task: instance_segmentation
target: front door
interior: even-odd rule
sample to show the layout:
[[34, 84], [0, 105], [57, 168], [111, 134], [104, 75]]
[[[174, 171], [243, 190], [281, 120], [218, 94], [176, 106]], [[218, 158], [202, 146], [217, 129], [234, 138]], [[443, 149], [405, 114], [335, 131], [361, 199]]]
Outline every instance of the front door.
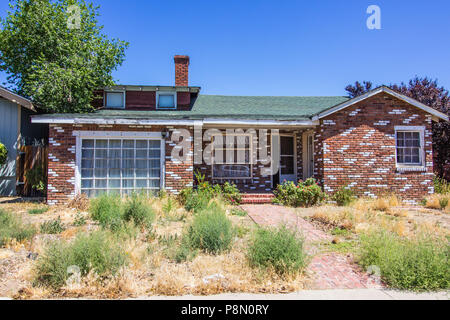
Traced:
[[294, 136], [285, 136], [281, 135], [280, 138], [280, 181], [278, 182], [283, 183], [286, 179], [286, 181], [290, 181], [297, 182], [297, 177], [295, 167], [296, 167], [295, 162], [295, 141]]

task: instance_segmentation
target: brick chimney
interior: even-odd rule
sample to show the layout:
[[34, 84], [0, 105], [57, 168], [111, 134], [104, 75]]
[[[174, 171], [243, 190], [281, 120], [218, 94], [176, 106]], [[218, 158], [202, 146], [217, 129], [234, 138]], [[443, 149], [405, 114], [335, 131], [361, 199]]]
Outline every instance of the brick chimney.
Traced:
[[189, 56], [181, 55], [176, 55], [174, 56], [175, 66], [175, 86], [188, 86], [188, 77], [189, 61]]

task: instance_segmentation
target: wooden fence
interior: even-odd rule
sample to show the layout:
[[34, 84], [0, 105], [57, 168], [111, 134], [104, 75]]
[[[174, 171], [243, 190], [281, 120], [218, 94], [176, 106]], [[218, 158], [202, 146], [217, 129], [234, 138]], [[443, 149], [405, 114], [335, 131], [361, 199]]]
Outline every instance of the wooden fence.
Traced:
[[43, 170], [44, 176], [44, 183], [47, 184], [48, 155], [48, 147], [40, 146], [22, 146], [20, 149], [17, 164], [16, 170], [17, 186], [17, 192], [19, 196], [26, 197], [34, 197], [38, 196], [41, 197], [46, 195], [41, 192], [37, 191], [32, 188], [31, 184], [27, 181], [26, 177], [26, 173], [34, 168], [41, 166]]

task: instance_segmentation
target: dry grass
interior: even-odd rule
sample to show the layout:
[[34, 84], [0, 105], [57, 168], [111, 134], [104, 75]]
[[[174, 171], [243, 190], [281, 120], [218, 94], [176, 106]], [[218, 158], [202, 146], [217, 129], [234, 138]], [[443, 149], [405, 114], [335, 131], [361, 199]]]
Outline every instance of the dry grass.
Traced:
[[[193, 216], [178, 205], [174, 199], [167, 196], [160, 198], [149, 198], [148, 203], [155, 210], [157, 217], [152, 229], [120, 240], [129, 259], [129, 264], [120, 271], [116, 276], [101, 280], [93, 271], [79, 282], [75, 281], [58, 290], [53, 290], [43, 287], [32, 287], [34, 275], [34, 261], [30, 259], [27, 265], [20, 266], [20, 277], [27, 285], [21, 288], [13, 297], [21, 299], [65, 298], [123, 298], [150, 295], [183, 295], [187, 294], [202, 295], [214, 294], [226, 292], [281, 293], [299, 290], [306, 286], [306, 277], [299, 275], [288, 278], [281, 278], [274, 272], [263, 272], [250, 267], [246, 258], [247, 245], [252, 232], [247, 232], [236, 238], [231, 250], [216, 256], [200, 253], [190, 261], [175, 263], [167, 254], [167, 246], [158, 240], [162, 237], [176, 236], [180, 239], [185, 229], [192, 220]], [[38, 235], [28, 244], [17, 244], [18, 249], [26, 246], [31, 252], [42, 253], [49, 241], [70, 240], [75, 238], [79, 232], [90, 232], [100, 227], [87, 217], [87, 224], [80, 227], [74, 227], [73, 222], [78, 212], [87, 215], [84, 211], [88, 206], [83, 199], [76, 199], [67, 207], [52, 207], [45, 214], [34, 216], [27, 214], [26, 210], [36, 207], [36, 204], [28, 204], [23, 208], [18, 204], [10, 205], [9, 209], [17, 211], [27, 219], [38, 224], [58, 216], [69, 227], [59, 235]], [[255, 225], [247, 215], [243, 217], [229, 215], [229, 209], [221, 202], [217, 204], [225, 209], [234, 226], [251, 230]], [[178, 240], [174, 245], [180, 245]]]
[[[431, 209], [433, 209], [442, 210], [447, 213], [450, 213], [450, 195], [448, 194], [434, 194], [425, 198], [426, 204], [425, 202], [425, 207]], [[442, 204], [445, 200], [446, 198], [447, 205], [444, 207], [442, 207]]]
[[426, 223], [421, 220], [416, 220], [410, 213], [408, 208], [402, 207], [402, 202], [395, 196], [390, 195], [376, 199], [367, 199], [361, 198], [357, 200], [348, 207], [324, 206], [315, 208], [310, 216], [313, 221], [317, 221], [327, 229], [339, 228], [348, 230], [357, 234], [369, 232], [375, 230], [384, 229], [398, 234], [402, 236], [411, 236], [425, 229], [434, 233], [444, 235], [449, 233], [449, 230], [438, 223]]

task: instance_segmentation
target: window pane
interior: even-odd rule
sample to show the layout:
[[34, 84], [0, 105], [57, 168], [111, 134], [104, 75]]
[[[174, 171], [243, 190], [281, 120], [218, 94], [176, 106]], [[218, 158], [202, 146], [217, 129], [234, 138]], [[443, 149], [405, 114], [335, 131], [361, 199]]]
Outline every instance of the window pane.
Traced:
[[[121, 194], [131, 194], [131, 192], [143, 189], [160, 189], [160, 163], [161, 152], [160, 150], [161, 140], [111, 139], [89, 139], [82, 140], [81, 169], [81, 184], [82, 192], [90, 196], [97, 196], [102, 193], [107, 192], [109, 193], [114, 192]], [[90, 191], [93, 187], [98, 190]]]
[[158, 179], [151, 179], [153, 180], [149, 180], [149, 188], [159, 188], [160, 186], [160, 180]]
[[94, 150], [92, 149], [83, 149], [82, 152], [82, 158], [93, 158], [94, 156]]
[[174, 108], [174, 94], [160, 94], [159, 97], [158, 107], [163, 108]]
[[158, 140], [151, 140], [147, 143], [149, 143], [149, 148], [160, 148], [161, 142]]
[[136, 148], [145, 148], [146, 150], [147, 146], [147, 141], [145, 140], [137, 140], [136, 143]]
[[82, 160], [81, 163], [81, 167], [84, 168], [93, 168], [93, 164], [94, 164], [93, 160]]
[[112, 148], [117, 148], [115, 149], [119, 148], [120, 150], [121, 146], [121, 140], [110, 140], [109, 143], [109, 147]]
[[83, 139], [82, 142], [82, 148], [93, 148], [94, 146], [94, 140], [87, 140]]
[[108, 141], [106, 140], [96, 140], [96, 142], [95, 147], [98, 148], [107, 148], [108, 146]]
[[124, 107], [123, 102], [123, 93], [121, 92], [109, 92], [107, 93], [106, 94], [106, 107], [111, 108], [122, 108]]

